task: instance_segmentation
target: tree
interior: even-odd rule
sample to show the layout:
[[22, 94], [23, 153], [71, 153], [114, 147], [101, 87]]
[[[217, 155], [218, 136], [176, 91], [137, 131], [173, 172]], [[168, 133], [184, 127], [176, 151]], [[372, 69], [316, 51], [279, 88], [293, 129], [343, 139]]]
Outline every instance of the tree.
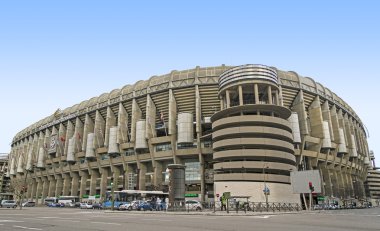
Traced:
[[10, 183], [9, 192], [10, 192], [14, 195], [15, 199], [20, 207], [21, 209], [22, 203], [21, 205], [22, 201], [21, 202], [24, 193], [26, 193], [26, 186], [23, 179], [17, 178], [12, 178]]

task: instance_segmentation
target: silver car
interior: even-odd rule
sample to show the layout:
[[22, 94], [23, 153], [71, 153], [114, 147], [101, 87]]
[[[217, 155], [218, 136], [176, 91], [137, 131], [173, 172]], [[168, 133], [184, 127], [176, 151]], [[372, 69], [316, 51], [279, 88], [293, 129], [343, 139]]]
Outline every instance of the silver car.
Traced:
[[12, 208], [16, 208], [17, 206], [17, 205], [16, 201], [12, 200], [3, 200], [1, 203], [1, 207]]

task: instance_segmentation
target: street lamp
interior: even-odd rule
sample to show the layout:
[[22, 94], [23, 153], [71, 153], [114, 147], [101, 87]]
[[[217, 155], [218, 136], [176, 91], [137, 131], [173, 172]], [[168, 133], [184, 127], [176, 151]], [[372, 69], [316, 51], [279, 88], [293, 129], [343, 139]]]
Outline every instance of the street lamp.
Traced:
[[265, 197], [266, 207], [268, 212], [268, 196], [270, 193], [270, 191], [266, 184], [266, 176], [265, 169], [267, 169], [270, 167], [265, 165], [267, 164], [264, 163], [263, 168], [264, 185], [264, 190], [263, 190]]

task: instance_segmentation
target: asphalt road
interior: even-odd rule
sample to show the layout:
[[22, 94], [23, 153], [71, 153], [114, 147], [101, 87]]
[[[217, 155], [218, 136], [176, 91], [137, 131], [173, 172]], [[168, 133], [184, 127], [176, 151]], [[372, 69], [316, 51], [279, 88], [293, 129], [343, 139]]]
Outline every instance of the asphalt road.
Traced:
[[258, 230], [273, 231], [286, 230], [299, 231], [339, 231], [380, 230], [380, 208], [348, 210], [328, 211], [303, 212], [296, 214], [257, 214], [254, 216], [237, 216], [233, 214], [230, 216], [215, 216], [211, 214], [174, 215], [174, 214], [162, 212], [150, 213], [125, 211], [125, 212], [110, 213], [102, 211], [86, 210], [63, 208], [49, 208], [35, 207], [37, 208], [12, 209], [0, 208], [0, 231], [17, 230], [23, 231], [28, 230], [39, 230], [70, 231], [105, 230], [152, 231], [156, 230], [171, 231], [209, 231], [214, 230], [223, 231], [237, 230], [246, 231]]

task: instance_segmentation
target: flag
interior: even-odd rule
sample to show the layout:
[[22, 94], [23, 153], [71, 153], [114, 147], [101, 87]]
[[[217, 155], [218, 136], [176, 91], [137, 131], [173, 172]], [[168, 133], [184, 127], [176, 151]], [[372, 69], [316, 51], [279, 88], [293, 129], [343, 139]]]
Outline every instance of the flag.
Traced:
[[65, 137], [61, 136], [60, 139], [61, 142], [65, 142]]

